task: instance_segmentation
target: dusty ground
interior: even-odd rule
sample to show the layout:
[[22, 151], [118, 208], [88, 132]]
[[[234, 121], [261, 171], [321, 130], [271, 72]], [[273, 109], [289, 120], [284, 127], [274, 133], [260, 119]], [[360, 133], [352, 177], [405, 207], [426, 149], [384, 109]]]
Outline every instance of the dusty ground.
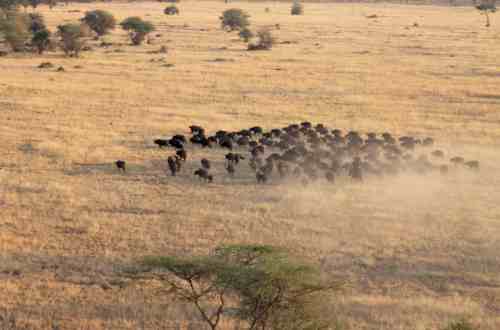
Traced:
[[[0, 308], [3, 319], [14, 315], [20, 325], [28, 319], [35, 327], [69, 329], [155, 329], [200, 328], [194, 313], [163, 294], [158, 283], [149, 281], [125, 281], [114, 274], [117, 267], [149, 254], [201, 253], [223, 242], [249, 242], [281, 245], [321, 263], [325, 271], [349, 281], [347, 289], [327, 302], [344, 329], [439, 329], [452, 320], [468, 318], [485, 329], [500, 329], [500, 90], [500, 24], [493, 15], [491, 29], [484, 28], [484, 19], [472, 8], [352, 4], [307, 4], [303, 17], [290, 17], [288, 3], [231, 3], [250, 12], [253, 27], [271, 26], [279, 42], [271, 52], [248, 52], [235, 35], [220, 31], [218, 17], [227, 6], [220, 2], [181, 2], [179, 17], [165, 17], [159, 3], [82, 4], [41, 10], [51, 26], [80, 18], [88, 8], [106, 8], [120, 19], [137, 14], [155, 22], [158, 35], [149, 46], [135, 47], [127, 45], [126, 34], [118, 30], [106, 38], [115, 45], [84, 53], [80, 59], [66, 59], [59, 52], [38, 57], [19, 55], [0, 58]], [[402, 177], [387, 179], [371, 179], [360, 185], [342, 179], [335, 187], [320, 184], [304, 188], [295, 184], [257, 186], [241, 172], [232, 182], [223, 175], [222, 164], [218, 164], [214, 185], [200, 184], [189, 174], [204, 151], [192, 149], [193, 161], [179, 178], [166, 177], [163, 164], [168, 152], [155, 149], [151, 139], [179, 132], [185, 133], [192, 122], [212, 129], [238, 129], [259, 124], [268, 128], [306, 119], [339, 128], [434, 137], [448, 156], [458, 155], [482, 161], [480, 173], [453, 169], [448, 176]], [[127, 159], [131, 169], [126, 175], [118, 174], [111, 164], [117, 159]], [[66, 73], [35, 68], [45, 60], [65, 67]], [[162, 44], [169, 48], [168, 54], [153, 54]]]

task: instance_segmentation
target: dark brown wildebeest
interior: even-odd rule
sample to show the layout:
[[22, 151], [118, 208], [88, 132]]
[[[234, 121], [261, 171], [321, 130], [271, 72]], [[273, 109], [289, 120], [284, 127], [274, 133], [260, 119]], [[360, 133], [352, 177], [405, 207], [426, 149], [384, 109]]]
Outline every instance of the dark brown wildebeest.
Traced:
[[175, 158], [171, 156], [170, 156], [167, 158], [168, 166], [172, 176], [176, 176], [178, 169], [177, 163]]
[[126, 162], [122, 160], [117, 160], [115, 163], [115, 164], [119, 171], [121, 171], [125, 172], [126, 170]]
[[201, 160], [201, 165], [203, 169], [208, 170], [210, 169], [211, 165], [209, 160], [204, 158], [202, 159]]
[[362, 181], [363, 177], [362, 172], [361, 161], [359, 157], [355, 157], [349, 169], [349, 176], [353, 179], [357, 180]]
[[168, 147], [169, 143], [168, 140], [164, 139], [155, 139], [154, 142], [159, 148]]
[[257, 171], [256, 174], [257, 183], [266, 183], [268, 179], [267, 175], [264, 173], [260, 171]]
[[187, 159], [187, 151], [186, 153], [185, 149], [180, 149], [176, 151], [176, 156], [180, 158], [182, 161], [186, 161]]
[[211, 182], [213, 181], [213, 176], [209, 174], [209, 173], [206, 169], [202, 168], [200, 168], [194, 172], [194, 175], [199, 177], [199, 179], [203, 180], [210, 183]]

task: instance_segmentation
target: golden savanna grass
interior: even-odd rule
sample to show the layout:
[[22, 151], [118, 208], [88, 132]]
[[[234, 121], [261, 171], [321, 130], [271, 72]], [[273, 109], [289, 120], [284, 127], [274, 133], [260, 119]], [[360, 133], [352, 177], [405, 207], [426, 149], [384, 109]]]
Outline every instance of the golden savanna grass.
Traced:
[[[60, 52], [42, 56], [12, 55], [0, 59], [0, 308], [3, 317], [15, 314], [19, 324], [28, 323], [39, 329], [52, 328], [51, 319], [62, 329], [200, 329], [196, 313], [164, 293], [159, 282], [147, 280], [127, 281], [116, 275], [115, 268], [151, 254], [197, 254], [224, 243], [261, 243], [279, 245], [317, 262], [328, 275], [346, 280], [348, 285], [323, 305], [345, 329], [440, 329], [450, 321], [467, 318], [484, 330], [500, 329], [500, 59], [500, 21], [493, 15], [490, 29], [474, 8], [377, 4], [305, 4], [305, 16], [289, 16], [290, 4], [270, 2], [235, 3], [181, 1], [179, 17], [163, 16], [163, 5], [154, 2], [81, 4], [40, 9], [52, 29], [60, 23], [79, 20], [87, 9], [101, 8], [112, 12], [119, 20], [136, 14], [154, 22], [157, 28], [150, 43], [139, 47], [129, 46], [126, 34], [118, 29], [104, 38], [115, 45], [86, 52], [78, 59], [64, 58]], [[192, 147], [187, 169], [175, 179], [164, 174], [167, 152], [155, 148], [151, 139], [186, 132], [189, 125], [198, 123], [210, 131], [238, 129], [258, 125], [269, 128], [303, 120], [322, 122], [329, 127], [434, 137], [448, 158], [455, 155], [482, 161], [479, 173], [453, 168], [447, 177], [437, 175], [368, 179], [361, 185], [342, 179], [335, 185], [319, 184], [306, 187], [296, 184], [257, 186], [251, 176], [241, 172], [231, 181], [223, 174], [222, 151], [209, 153]], [[220, 30], [218, 16], [228, 7], [238, 7], [250, 12], [253, 27], [270, 27], [278, 42], [270, 52], [249, 52], [236, 35]], [[202, 156], [216, 161], [215, 184], [203, 185], [190, 175]], [[128, 174], [118, 174], [111, 162], [125, 159], [130, 167]], [[65, 72], [36, 69], [45, 60], [65, 68]], [[168, 54], [153, 53], [163, 45], [168, 46]]]

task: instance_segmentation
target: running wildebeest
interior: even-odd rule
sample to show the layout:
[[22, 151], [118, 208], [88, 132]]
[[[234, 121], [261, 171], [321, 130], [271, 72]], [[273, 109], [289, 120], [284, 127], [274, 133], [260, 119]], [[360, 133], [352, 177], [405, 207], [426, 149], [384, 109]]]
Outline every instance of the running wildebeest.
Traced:
[[176, 176], [176, 175], [178, 168], [176, 160], [171, 156], [169, 156], [167, 160], [169, 168], [170, 171], [172, 176]]
[[209, 174], [210, 173], [206, 170], [202, 168], [200, 168], [194, 172], [194, 175], [199, 177], [199, 179], [201, 179], [207, 182], [211, 183], [213, 180], [213, 176]]

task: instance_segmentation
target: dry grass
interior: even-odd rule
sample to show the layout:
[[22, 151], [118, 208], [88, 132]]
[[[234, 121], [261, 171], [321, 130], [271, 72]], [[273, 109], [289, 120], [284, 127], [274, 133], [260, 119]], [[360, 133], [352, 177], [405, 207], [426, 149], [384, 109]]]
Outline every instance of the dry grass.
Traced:
[[[20, 55], [0, 59], [0, 252], [0, 311], [17, 316], [17, 323], [50, 329], [50, 318], [63, 329], [189, 329], [199, 329], [194, 312], [167, 297], [155, 281], [132, 282], [116, 277], [114, 268], [148, 254], [202, 253], [220, 243], [249, 242], [280, 245], [318, 261], [327, 272], [350, 280], [348, 288], [334, 299], [330, 306], [346, 329], [438, 329], [451, 320], [468, 317], [484, 330], [500, 329], [500, 175], [500, 100], [499, 81], [500, 23], [484, 29], [483, 18], [472, 8], [353, 4], [306, 4], [304, 16], [289, 16], [289, 3], [233, 3], [229, 6], [249, 10], [254, 27], [281, 25], [281, 30], [272, 30], [279, 42], [271, 52], [248, 52], [236, 35], [220, 31], [218, 17], [226, 6], [220, 2], [181, 2], [181, 16], [166, 17], [159, 3], [81, 4], [42, 10], [51, 26], [80, 18], [86, 10], [98, 7], [112, 11], [119, 19], [138, 14], [155, 22], [161, 37], [142, 47], [127, 46], [126, 35], [120, 30], [105, 38], [116, 45], [84, 53], [81, 59], [66, 59], [59, 53], [36, 57]], [[304, 119], [346, 129], [434, 136], [445, 151], [483, 161], [480, 173], [453, 171], [448, 177], [403, 177], [381, 180], [371, 179], [361, 185], [343, 181], [334, 187], [319, 185], [305, 189], [293, 184], [260, 186], [240, 175], [233, 183], [216, 172], [216, 184], [200, 185], [187, 171], [177, 179], [164, 175], [166, 152], [153, 148], [152, 138], [185, 131], [192, 122], [212, 130], [241, 128], [259, 124], [269, 128]], [[130, 172], [122, 176], [111, 167], [115, 159], [126, 159], [131, 165]], [[65, 67], [65, 73], [35, 68], [45, 60]], [[167, 55], [150, 53], [163, 45], [170, 49]], [[207, 155], [202, 150], [191, 150], [194, 160]], [[365, 18], [377, 13], [378, 19]]]

